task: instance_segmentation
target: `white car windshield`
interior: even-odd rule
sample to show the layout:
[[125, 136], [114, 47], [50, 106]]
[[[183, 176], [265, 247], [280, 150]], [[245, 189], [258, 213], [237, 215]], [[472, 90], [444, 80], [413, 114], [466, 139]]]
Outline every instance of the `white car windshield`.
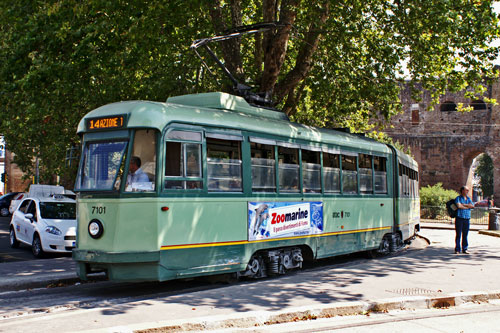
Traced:
[[61, 203], [55, 202], [40, 202], [39, 207], [40, 205], [40, 213], [42, 218], [47, 219], [76, 219], [76, 204], [71, 202], [65, 202]]

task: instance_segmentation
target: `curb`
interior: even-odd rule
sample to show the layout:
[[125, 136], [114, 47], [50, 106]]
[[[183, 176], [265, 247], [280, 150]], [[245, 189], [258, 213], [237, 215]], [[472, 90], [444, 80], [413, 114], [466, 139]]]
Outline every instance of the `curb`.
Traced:
[[479, 231], [479, 234], [482, 234], [496, 237], [500, 237], [500, 231], [498, 230], [494, 231], [488, 230], [483, 230]]
[[[427, 224], [425, 225], [421, 225], [421, 228], [424, 229], [444, 230], [455, 230], [455, 228], [454, 224], [444, 225], [446, 226], [440, 225], [431, 225]], [[469, 230], [472, 231], [479, 231], [481, 234], [481, 231], [485, 231], [485, 229], [472, 226], [471, 226]]]
[[128, 332], [132, 331], [141, 333], [152, 332], [158, 333], [163, 332], [188, 332], [213, 330], [255, 328], [298, 321], [313, 320], [323, 318], [331, 318], [336, 316], [359, 315], [367, 314], [371, 312], [387, 312], [391, 310], [405, 310], [447, 308], [462, 305], [466, 303], [487, 303], [491, 300], [500, 300], [500, 290], [488, 292], [462, 292], [439, 296], [418, 296], [384, 299], [372, 302], [348, 302], [320, 305], [299, 307], [280, 311], [257, 311], [240, 314], [223, 315], [179, 320], [162, 321], [104, 328], [84, 332]]
[[69, 272], [71, 273], [59, 274], [57, 276], [53, 276], [45, 277], [40, 275], [28, 278], [3, 278], [0, 284], [0, 292], [16, 291], [23, 290], [38, 288], [50, 288], [62, 285], [69, 284], [73, 284], [82, 281], [77, 277], [75, 272]]

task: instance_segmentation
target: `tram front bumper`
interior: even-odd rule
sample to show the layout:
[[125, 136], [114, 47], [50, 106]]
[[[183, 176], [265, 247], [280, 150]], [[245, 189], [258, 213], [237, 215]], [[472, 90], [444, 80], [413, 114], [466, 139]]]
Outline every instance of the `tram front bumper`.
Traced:
[[110, 252], [74, 249], [72, 255], [73, 259], [77, 262], [77, 274], [83, 280], [87, 280], [87, 275], [94, 273], [105, 272], [111, 280], [133, 281], [142, 280], [158, 280], [158, 268], [160, 260], [160, 251], [134, 252]]

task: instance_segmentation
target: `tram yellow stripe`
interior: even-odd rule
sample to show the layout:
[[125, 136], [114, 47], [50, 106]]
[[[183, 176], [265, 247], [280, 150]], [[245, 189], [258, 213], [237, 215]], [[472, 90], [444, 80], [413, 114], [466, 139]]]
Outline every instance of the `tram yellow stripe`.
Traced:
[[386, 230], [392, 228], [389, 226], [384, 227], [370, 228], [363, 229], [343, 231], [334, 232], [301, 236], [288, 237], [284, 238], [278, 238], [259, 240], [249, 241], [245, 240], [224, 242], [203, 243], [191, 244], [173, 245], [169, 245], [161, 246], [160, 250], [188, 249], [186, 248], [198, 248], [220, 246], [224, 246], [246, 244], [288, 240], [304, 238], [312, 238], [329, 236], [347, 234], [366, 232], [373, 231]]

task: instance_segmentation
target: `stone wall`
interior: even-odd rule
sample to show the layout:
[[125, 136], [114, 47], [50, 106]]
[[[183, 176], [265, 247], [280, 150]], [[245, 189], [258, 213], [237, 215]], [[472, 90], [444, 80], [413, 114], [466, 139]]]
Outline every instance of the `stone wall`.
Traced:
[[[473, 159], [482, 153], [487, 153], [494, 161], [494, 190], [498, 205], [500, 201], [500, 106], [480, 103], [487, 97], [494, 98], [500, 102], [500, 82], [496, 80], [494, 84], [488, 86], [484, 96], [471, 100], [464, 97], [464, 92], [454, 94], [448, 93], [440, 99], [440, 104], [429, 110], [430, 94], [424, 93], [421, 101], [417, 102], [411, 98], [409, 88], [404, 89], [401, 96], [404, 113], [393, 118], [391, 122], [394, 128], [387, 130], [387, 134], [404, 144], [410, 147], [413, 155], [419, 164], [421, 186], [432, 185], [438, 182], [443, 183], [443, 187], [456, 190], [467, 183], [470, 187], [472, 180], [469, 174]], [[453, 103], [462, 103], [466, 106], [471, 105], [476, 109], [470, 112], [446, 111], [453, 108]]]

